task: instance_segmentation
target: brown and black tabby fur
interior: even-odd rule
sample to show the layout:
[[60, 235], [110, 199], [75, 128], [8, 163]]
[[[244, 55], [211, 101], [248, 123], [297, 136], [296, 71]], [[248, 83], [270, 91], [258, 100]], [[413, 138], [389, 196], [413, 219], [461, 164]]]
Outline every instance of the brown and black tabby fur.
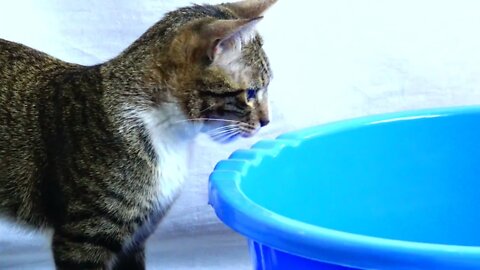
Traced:
[[144, 269], [144, 243], [169, 208], [178, 193], [186, 170], [187, 142], [200, 132], [207, 132], [215, 139], [222, 140], [237, 136], [250, 136], [269, 122], [266, 90], [271, 77], [269, 65], [262, 47], [262, 41], [253, 28], [263, 14], [276, 0], [245, 0], [239, 2], [217, 5], [199, 5], [183, 8], [169, 13], [116, 58], [97, 66], [83, 66], [64, 62], [22, 45], [0, 39], [0, 216], [33, 228], [53, 230], [52, 248], [56, 269]]

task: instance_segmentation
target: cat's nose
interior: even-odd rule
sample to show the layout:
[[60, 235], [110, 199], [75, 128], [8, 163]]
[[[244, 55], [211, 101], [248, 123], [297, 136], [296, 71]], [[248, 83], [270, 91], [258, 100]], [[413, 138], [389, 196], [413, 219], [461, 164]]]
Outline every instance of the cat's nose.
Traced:
[[270, 121], [269, 119], [260, 119], [260, 123], [261, 127], [263, 127], [267, 125]]

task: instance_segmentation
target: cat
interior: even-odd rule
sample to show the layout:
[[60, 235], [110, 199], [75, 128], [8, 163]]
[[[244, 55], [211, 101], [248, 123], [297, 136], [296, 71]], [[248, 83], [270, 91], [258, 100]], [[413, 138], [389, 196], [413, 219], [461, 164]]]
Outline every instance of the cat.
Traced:
[[199, 133], [208, 133], [215, 141], [226, 142], [235, 137], [250, 137], [269, 122], [268, 95], [267, 88], [272, 78], [270, 65], [262, 46], [264, 41], [254, 28], [263, 15], [277, 0], [244, 0], [216, 5], [193, 5], [168, 13], [118, 56], [102, 64], [91, 66], [83, 66], [65, 62], [23, 45], [0, 39], [0, 216], [33, 229], [53, 231], [51, 246], [56, 269], [145, 269], [145, 242], [173, 203], [181, 188], [186, 172], [187, 145]]

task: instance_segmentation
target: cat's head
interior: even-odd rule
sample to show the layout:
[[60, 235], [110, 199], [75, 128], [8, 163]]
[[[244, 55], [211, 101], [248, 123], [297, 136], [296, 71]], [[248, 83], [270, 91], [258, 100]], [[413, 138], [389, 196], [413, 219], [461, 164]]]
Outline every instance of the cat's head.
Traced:
[[277, 0], [246, 0], [238, 2], [216, 5], [195, 6], [178, 10], [167, 15], [167, 20], [181, 15], [189, 19], [176, 22], [181, 25], [175, 33], [168, 48], [168, 69], [162, 69], [175, 96], [181, 105], [183, 111], [188, 119], [196, 123], [201, 123], [202, 130], [218, 141], [227, 141], [231, 138], [239, 136], [248, 137], [253, 135], [263, 126], [267, 125], [270, 120], [268, 104], [268, 88], [272, 75], [268, 60], [262, 47], [263, 41], [255, 29], [256, 24], [263, 19], [262, 14]]

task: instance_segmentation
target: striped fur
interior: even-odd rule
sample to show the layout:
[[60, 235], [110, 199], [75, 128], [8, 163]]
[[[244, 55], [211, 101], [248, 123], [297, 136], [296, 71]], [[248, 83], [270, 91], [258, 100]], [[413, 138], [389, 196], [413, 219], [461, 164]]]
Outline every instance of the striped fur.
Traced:
[[[168, 14], [121, 54], [108, 62], [94, 66], [83, 66], [67, 63], [22, 45], [0, 39], [0, 215], [31, 228], [53, 230], [52, 249], [57, 269], [145, 269], [144, 243], [170, 207], [181, 188], [186, 172], [187, 144], [200, 132], [206, 132], [220, 142], [236, 136], [251, 136], [262, 126], [268, 124], [267, 87], [271, 78], [271, 71], [258, 33], [243, 33], [245, 16], [257, 20], [267, 5], [272, 5], [275, 1], [246, 0], [234, 4], [210, 5], [186, 7]], [[251, 8], [257, 2], [260, 9]], [[237, 36], [250, 36], [240, 40]]]

